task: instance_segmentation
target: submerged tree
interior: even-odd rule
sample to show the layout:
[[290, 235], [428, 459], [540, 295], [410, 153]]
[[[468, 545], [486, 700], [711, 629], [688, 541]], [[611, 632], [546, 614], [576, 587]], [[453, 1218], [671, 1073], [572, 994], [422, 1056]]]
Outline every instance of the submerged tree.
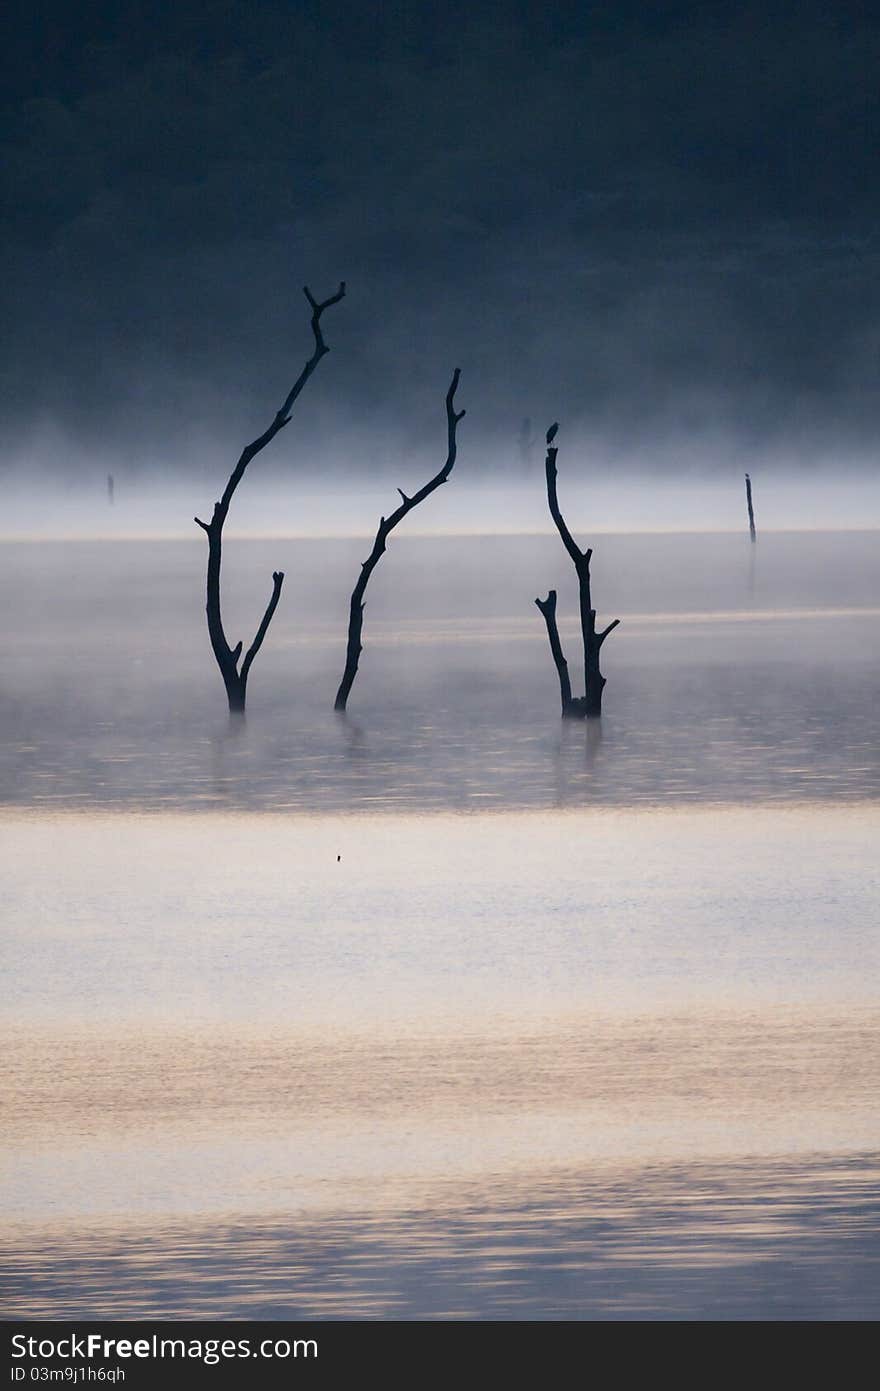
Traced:
[[208, 538], [207, 587], [206, 611], [209, 634], [213, 651], [224, 682], [231, 714], [242, 714], [245, 710], [247, 682], [251, 666], [262, 644], [279, 601], [284, 577], [283, 572], [273, 572], [273, 591], [255, 637], [239, 666], [243, 646], [241, 640], [231, 649], [225, 634], [221, 614], [220, 582], [223, 528], [232, 498], [250, 462], [289, 422], [292, 407], [322, 357], [329, 351], [321, 330], [321, 316], [327, 308], [339, 302], [345, 296], [345, 282], [341, 282], [337, 293], [318, 303], [306, 286], [304, 292], [312, 309], [311, 326], [315, 342], [314, 350], [267, 430], [244, 449], [227, 483], [221, 498], [215, 505], [210, 523], [194, 518]]
[[386, 548], [386, 541], [390, 533], [406, 515], [440, 486], [446, 483], [456, 460], [457, 448], [456, 432], [458, 423], [465, 415], [465, 411], [455, 412], [454, 399], [461, 371], [456, 367], [446, 397], [447, 434], [448, 448], [446, 462], [437, 474], [410, 498], [398, 487], [402, 503], [388, 518], [381, 517], [371, 553], [361, 567], [361, 572], [351, 596], [345, 669], [335, 699], [335, 711], [345, 711], [349, 695], [357, 673], [362, 646], [361, 642], [365, 593], [371, 575]]
[[550, 590], [546, 600], [536, 599], [535, 603], [545, 619], [552, 654], [560, 682], [562, 717], [568, 719], [596, 718], [601, 715], [602, 691], [606, 682], [599, 669], [599, 654], [605, 639], [621, 620], [615, 619], [601, 632], [596, 632], [596, 611], [592, 608], [590, 569], [592, 550], [581, 551], [574, 541], [560, 512], [557, 495], [557, 449], [552, 445], [559, 425], [555, 424], [546, 433], [547, 450], [545, 465], [548, 502], [551, 515], [566, 549], [574, 564], [578, 580], [580, 615], [584, 652], [585, 692], [584, 697], [573, 697], [567, 662], [562, 651], [556, 617], [557, 595], [556, 590]]

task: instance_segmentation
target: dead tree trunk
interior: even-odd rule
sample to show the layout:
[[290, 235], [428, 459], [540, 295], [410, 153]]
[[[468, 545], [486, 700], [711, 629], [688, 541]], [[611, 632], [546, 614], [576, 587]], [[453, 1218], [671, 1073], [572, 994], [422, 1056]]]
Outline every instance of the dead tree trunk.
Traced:
[[232, 649], [227, 640], [222, 622], [220, 588], [223, 528], [232, 498], [250, 461], [289, 423], [291, 408], [322, 357], [329, 351], [322, 334], [320, 322], [323, 312], [344, 297], [346, 282], [342, 282], [336, 294], [321, 302], [316, 301], [306, 286], [304, 292], [312, 309], [311, 325], [315, 342], [314, 350], [267, 430], [244, 449], [230, 477], [220, 500], [215, 503], [211, 521], [207, 523], [196, 517], [195, 521], [206, 533], [208, 540], [206, 599], [207, 622], [212, 648], [225, 685], [230, 714], [243, 714], [245, 710], [247, 683], [251, 666], [262, 644], [278, 603], [284, 578], [283, 572], [274, 572], [272, 594], [254, 639], [239, 667], [243, 645], [240, 640]]
[[752, 490], [750, 476], [747, 472], [745, 478], [746, 494], [750, 534], [751, 543], [756, 543], [756, 530], [752, 496]]
[[596, 631], [596, 611], [592, 608], [590, 569], [592, 550], [581, 551], [575, 542], [560, 512], [557, 494], [557, 450], [552, 444], [559, 426], [554, 424], [547, 432], [547, 451], [545, 465], [548, 502], [551, 515], [565, 547], [575, 566], [579, 588], [579, 605], [584, 655], [585, 697], [572, 697], [567, 663], [562, 651], [556, 618], [556, 591], [551, 589], [546, 600], [535, 599], [535, 603], [545, 618], [552, 655], [559, 677], [563, 718], [597, 718], [601, 715], [602, 693], [606, 682], [600, 671], [599, 658], [601, 648], [607, 636], [621, 621], [615, 618], [603, 631]]
[[568, 669], [568, 665], [562, 651], [556, 618], [557, 592], [551, 589], [545, 601], [536, 598], [535, 602], [545, 619], [552, 655], [559, 676], [562, 712], [563, 719], [570, 717], [572, 702], [571, 684]]
[[351, 596], [345, 668], [335, 699], [335, 711], [345, 711], [349, 695], [357, 673], [362, 646], [361, 639], [362, 634], [365, 592], [371, 575], [385, 550], [388, 536], [403, 518], [441, 485], [446, 483], [456, 460], [457, 448], [456, 432], [458, 423], [465, 414], [464, 410], [455, 412], [454, 399], [461, 371], [456, 367], [446, 397], [448, 451], [445, 464], [433, 478], [410, 498], [398, 487], [402, 503], [388, 518], [381, 517], [371, 553], [361, 567], [361, 572]]

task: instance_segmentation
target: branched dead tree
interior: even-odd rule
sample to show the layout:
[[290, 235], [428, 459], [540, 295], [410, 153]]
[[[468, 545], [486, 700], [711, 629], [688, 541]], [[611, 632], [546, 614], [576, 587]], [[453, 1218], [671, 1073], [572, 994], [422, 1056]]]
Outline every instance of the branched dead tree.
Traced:
[[575, 542], [560, 512], [557, 495], [557, 449], [552, 445], [559, 425], [554, 424], [547, 432], [547, 451], [545, 465], [548, 502], [551, 515], [566, 549], [574, 564], [578, 580], [580, 615], [584, 653], [585, 697], [573, 697], [567, 663], [562, 650], [556, 618], [557, 592], [551, 589], [546, 600], [536, 599], [535, 603], [544, 617], [553, 658], [559, 678], [563, 718], [596, 718], [601, 715], [602, 691], [606, 682], [600, 671], [599, 656], [602, 645], [607, 637], [621, 620], [615, 619], [601, 632], [596, 631], [596, 611], [592, 608], [590, 569], [592, 550], [581, 551]]
[[454, 399], [461, 371], [456, 367], [446, 397], [448, 451], [445, 464], [435, 476], [410, 498], [398, 487], [402, 503], [389, 517], [381, 517], [371, 553], [361, 567], [361, 572], [351, 596], [345, 669], [335, 699], [335, 711], [344, 711], [357, 671], [362, 647], [361, 638], [362, 634], [365, 592], [371, 575], [385, 550], [388, 536], [405, 516], [448, 480], [456, 459], [457, 449], [456, 431], [458, 423], [467, 412], [454, 410]]
[[746, 495], [750, 534], [751, 543], [756, 543], [756, 529], [752, 495], [752, 489], [750, 475], [746, 472], [745, 477]]
[[254, 660], [262, 644], [280, 598], [284, 575], [281, 571], [273, 573], [273, 591], [255, 637], [239, 666], [243, 645], [240, 640], [233, 649], [227, 641], [221, 617], [220, 581], [222, 552], [222, 533], [232, 498], [250, 462], [289, 422], [293, 405], [323, 356], [329, 351], [322, 334], [321, 317], [325, 310], [340, 301], [345, 296], [345, 281], [334, 295], [319, 303], [306, 286], [304, 292], [312, 309], [311, 326], [315, 343], [314, 350], [267, 430], [244, 449], [227, 483], [221, 498], [215, 505], [210, 523], [194, 519], [208, 536], [208, 547], [206, 612], [211, 645], [224, 682], [231, 714], [242, 714], [245, 709], [248, 676]]

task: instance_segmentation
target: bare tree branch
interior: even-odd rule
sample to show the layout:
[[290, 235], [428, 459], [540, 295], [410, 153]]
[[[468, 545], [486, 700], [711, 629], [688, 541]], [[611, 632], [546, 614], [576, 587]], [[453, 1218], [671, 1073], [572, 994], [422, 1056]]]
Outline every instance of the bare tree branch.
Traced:
[[454, 399], [460, 376], [460, 369], [456, 367], [446, 396], [447, 438], [447, 457], [443, 466], [435, 476], [410, 498], [398, 487], [402, 501], [400, 506], [387, 517], [381, 517], [371, 553], [361, 567], [361, 572], [351, 596], [345, 670], [336, 695], [334, 709], [344, 711], [357, 672], [362, 646], [361, 641], [365, 593], [370, 576], [385, 550], [388, 536], [406, 515], [449, 479], [457, 454], [457, 425], [467, 412], [454, 410]]
[[572, 700], [571, 686], [567, 663], [561, 647], [556, 616], [557, 592], [550, 589], [546, 601], [536, 597], [535, 602], [544, 617], [547, 628], [551, 651], [559, 677], [562, 711], [563, 717], [567, 716]]
[[320, 359], [329, 351], [323, 337], [320, 320], [325, 310], [341, 301], [346, 292], [346, 283], [342, 280], [336, 293], [321, 302], [317, 302], [307, 287], [304, 287], [304, 293], [313, 310], [311, 326], [315, 340], [315, 350], [288, 395], [279, 413], [284, 416], [289, 416], [291, 408]]
[[559, 507], [557, 493], [557, 472], [556, 461], [558, 449], [550, 445], [549, 440], [554, 437], [558, 426], [554, 426], [548, 432], [548, 443], [545, 467], [549, 509], [566, 549], [577, 567], [585, 561], [589, 563], [591, 551], [582, 552], [574, 540], [563, 518]]
[[215, 505], [215, 519], [219, 508], [222, 513], [221, 525], [225, 518], [233, 495], [249, 463], [289, 422], [292, 406], [323, 356], [330, 351], [323, 338], [320, 323], [321, 316], [327, 308], [339, 302], [345, 295], [345, 282], [341, 282], [337, 293], [319, 304], [305, 287], [304, 292], [313, 310], [311, 325], [315, 341], [315, 348], [277, 413], [272, 423], [265, 432], [245, 448], [227, 484], [220, 502]]
[[620, 623], [620, 619], [615, 619], [603, 630], [595, 635], [600, 646], [613, 629], [617, 627]]
[[222, 534], [231, 501], [249, 463], [289, 422], [291, 408], [322, 357], [329, 351], [321, 330], [321, 317], [325, 310], [340, 301], [345, 296], [345, 282], [341, 282], [336, 294], [319, 303], [306, 287], [304, 292], [312, 309], [311, 326], [315, 342], [314, 350], [267, 430], [243, 450], [228, 480], [220, 500], [215, 503], [210, 524], [195, 517], [196, 524], [207, 534], [209, 544], [206, 590], [206, 611], [211, 645], [225, 684], [230, 713], [242, 713], [245, 707], [247, 676], [262, 643], [280, 597], [283, 573], [273, 573], [273, 592], [257, 633], [240, 671], [237, 666], [242, 650], [241, 641], [232, 649], [226, 637], [221, 616], [220, 579], [222, 556]]
[[[284, 572], [273, 572], [273, 591], [254, 640], [245, 657], [241, 668], [240, 677], [242, 684], [246, 685], [249, 670], [262, 644], [280, 598], [284, 576]], [[242, 646], [239, 642], [239, 654]]]

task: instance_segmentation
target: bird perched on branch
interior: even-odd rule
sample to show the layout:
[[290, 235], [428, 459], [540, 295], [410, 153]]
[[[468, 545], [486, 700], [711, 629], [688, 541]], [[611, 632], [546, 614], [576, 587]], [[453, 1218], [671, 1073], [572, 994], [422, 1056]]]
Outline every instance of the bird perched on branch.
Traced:
[[553, 443], [559, 427], [557, 421], [551, 425], [546, 434], [546, 443], [548, 447]]

